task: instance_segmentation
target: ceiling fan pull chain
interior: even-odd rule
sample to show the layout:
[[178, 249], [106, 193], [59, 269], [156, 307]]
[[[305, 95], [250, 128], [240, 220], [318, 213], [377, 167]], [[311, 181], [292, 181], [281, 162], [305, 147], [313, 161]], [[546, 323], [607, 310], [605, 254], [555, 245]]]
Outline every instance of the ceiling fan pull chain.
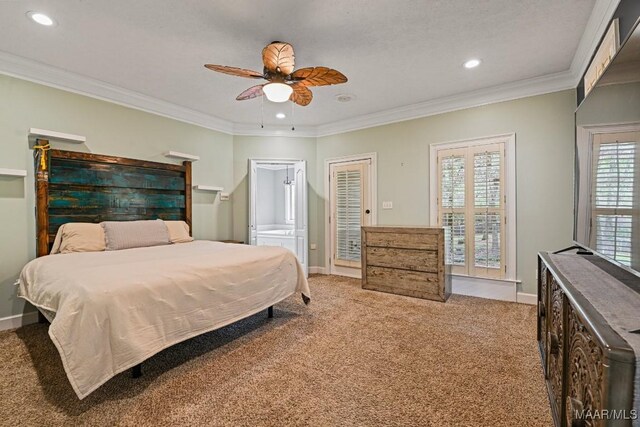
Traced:
[[261, 127], [263, 130], [264, 126], [264, 97], [261, 97], [261, 116], [260, 121]]
[[291, 102], [291, 122], [292, 126], [291, 130], [294, 131], [295, 131], [294, 118], [294, 102]]

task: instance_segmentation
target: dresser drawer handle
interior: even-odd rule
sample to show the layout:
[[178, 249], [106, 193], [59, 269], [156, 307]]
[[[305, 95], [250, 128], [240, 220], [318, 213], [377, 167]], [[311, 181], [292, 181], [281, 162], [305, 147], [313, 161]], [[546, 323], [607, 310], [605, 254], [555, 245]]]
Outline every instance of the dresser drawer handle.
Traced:
[[557, 334], [550, 332], [548, 332], [549, 349], [551, 354], [555, 356], [559, 355], [559, 340]]
[[544, 317], [546, 314], [546, 312], [544, 304], [540, 304], [539, 307], [538, 312], [539, 310], [539, 315], [540, 317]]

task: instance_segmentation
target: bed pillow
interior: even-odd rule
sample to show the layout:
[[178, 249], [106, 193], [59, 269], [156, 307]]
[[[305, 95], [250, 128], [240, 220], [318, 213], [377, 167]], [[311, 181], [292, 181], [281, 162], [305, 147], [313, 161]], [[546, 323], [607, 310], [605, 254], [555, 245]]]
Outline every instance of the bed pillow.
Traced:
[[182, 243], [191, 242], [195, 239], [189, 235], [189, 227], [185, 221], [164, 221], [169, 233], [169, 238], [171, 243]]
[[106, 248], [104, 231], [99, 224], [85, 223], [66, 223], [60, 227], [56, 236], [51, 252], [51, 254], [61, 253], [88, 252], [104, 251]]
[[117, 250], [133, 248], [167, 245], [170, 243], [168, 229], [163, 220], [141, 220], [139, 221], [107, 221], [100, 223], [104, 230], [106, 243], [106, 250]]

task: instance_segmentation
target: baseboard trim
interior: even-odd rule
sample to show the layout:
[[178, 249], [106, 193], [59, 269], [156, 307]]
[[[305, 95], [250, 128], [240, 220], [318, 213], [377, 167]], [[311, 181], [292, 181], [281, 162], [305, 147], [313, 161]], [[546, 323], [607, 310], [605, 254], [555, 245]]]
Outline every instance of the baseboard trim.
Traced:
[[310, 266], [309, 269], [309, 273], [312, 274], [321, 274], [325, 275], [328, 274], [327, 271], [326, 267], [316, 266]]
[[483, 298], [507, 301], [517, 302], [516, 283], [481, 278], [462, 276], [452, 276], [452, 293]]
[[537, 305], [537, 294], [533, 294], [521, 292], [517, 292], [517, 302], [519, 303], [531, 305]]
[[34, 311], [16, 315], [0, 318], [0, 331], [15, 329], [29, 324], [38, 323], [38, 312]]

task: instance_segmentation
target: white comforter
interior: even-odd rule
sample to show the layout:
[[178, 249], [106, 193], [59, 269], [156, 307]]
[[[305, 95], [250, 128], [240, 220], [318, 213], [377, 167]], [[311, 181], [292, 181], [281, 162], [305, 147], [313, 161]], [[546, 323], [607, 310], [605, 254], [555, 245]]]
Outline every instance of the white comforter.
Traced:
[[115, 251], [50, 255], [33, 260], [24, 267], [19, 280], [19, 296], [36, 306], [55, 313], [48, 332], [59, 352], [70, 383], [81, 400], [115, 375], [143, 361], [158, 352], [181, 341], [221, 327], [263, 310], [297, 292], [310, 297], [308, 284], [303, 271], [295, 256], [286, 249], [265, 246], [257, 247], [206, 241], [197, 241], [190, 243]]

